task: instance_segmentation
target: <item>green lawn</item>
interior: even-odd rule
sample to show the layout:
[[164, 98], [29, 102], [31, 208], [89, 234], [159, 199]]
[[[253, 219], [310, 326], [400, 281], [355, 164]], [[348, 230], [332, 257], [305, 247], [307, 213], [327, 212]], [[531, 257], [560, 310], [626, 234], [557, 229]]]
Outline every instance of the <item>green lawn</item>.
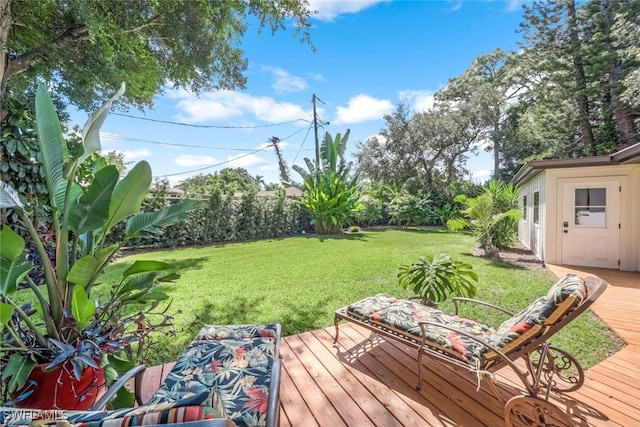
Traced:
[[[150, 364], [175, 360], [203, 323], [230, 324], [280, 322], [285, 336], [332, 325], [334, 310], [362, 298], [382, 292], [401, 297], [410, 295], [398, 285], [396, 276], [399, 264], [413, 262], [422, 254], [447, 253], [458, 259], [471, 263], [479, 276], [478, 298], [515, 310], [520, 309], [547, 291], [557, 278], [545, 270], [528, 270], [472, 256], [473, 238], [464, 234], [454, 234], [438, 229], [417, 229], [401, 230], [390, 229], [359, 234], [321, 237], [311, 236], [235, 243], [152, 252], [127, 257], [110, 266], [104, 274], [113, 281], [133, 259], [161, 260], [177, 265], [182, 277], [174, 284], [162, 286], [172, 299], [171, 312], [180, 311], [175, 317], [177, 337], [164, 338], [152, 353]], [[591, 366], [619, 348], [620, 340], [592, 314], [587, 313], [564, 329], [554, 342], [577, 356], [583, 365]], [[109, 290], [104, 286], [91, 296], [98, 297]], [[485, 319], [500, 323], [502, 319]]]

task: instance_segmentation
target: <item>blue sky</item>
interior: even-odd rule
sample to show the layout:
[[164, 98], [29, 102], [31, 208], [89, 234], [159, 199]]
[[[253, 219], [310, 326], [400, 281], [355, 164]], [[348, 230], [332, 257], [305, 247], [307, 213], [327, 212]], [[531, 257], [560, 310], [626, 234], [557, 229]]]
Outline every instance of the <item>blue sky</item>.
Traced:
[[[104, 151], [118, 150], [124, 153], [126, 162], [146, 160], [150, 163], [155, 177], [167, 176], [173, 185], [188, 176], [215, 172], [226, 167], [243, 167], [253, 175], [262, 175], [266, 182], [278, 182], [278, 169], [275, 153], [265, 145], [273, 135], [282, 140], [281, 149], [288, 164], [303, 164], [303, 157], [315, 158], [311, 95], [319, 97], [317, 112], [321, 122], [329, 122], [319, 129], [320, 141], [325, 132], [336, 134], [350, 129], [349, 155], [356, 149], [356, 143], [377, 134], [384, 125], [383, 115], [389, 113], [400, 101], [417, 111], [430, 107], [434, 92], [446, 85], [448, 80], [461, 74], [477, 56], [488, 53], [499, 47], [505, 50], [516, 49], [520, 36], [516, 31], [522, 19], [521, 1], [455, 1], [311, 0], [311, 8], [320, 11], [312, 20], [311, 37], [317, 51], [293, 38], [290, 30], [272, 36], [268, 30], [258, 35], [255, 26], [249, 28], [241, 46], [249, 62], [247, 87], [243, 90], [196, 94], [171, 90], [156, 98], [154, 107], [143, 112], [132, 109], [125, 114], [154, 120], [140, 120], [112, 113], [102, 128], [102, 146]], [[489, 175], [492, 163], [490, 153], [469, 156], [468, 167], [476, 179], [483, 180]], [[72, 114], [73, 121], [82, 126], [87, 115]], [[157, 121], [170, 121], [205, 127], [173, 125]]]

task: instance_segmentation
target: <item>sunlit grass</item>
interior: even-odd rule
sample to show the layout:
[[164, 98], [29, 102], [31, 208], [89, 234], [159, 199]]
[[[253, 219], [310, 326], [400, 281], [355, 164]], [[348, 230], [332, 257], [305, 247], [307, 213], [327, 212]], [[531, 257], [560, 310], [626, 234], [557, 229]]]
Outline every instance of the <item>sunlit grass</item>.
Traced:
[[[174, 263], [182, 276], [175, 284], [162, 286], [172, 299], [170, 312], [175, 312], [176, 337], [163, 337], [151, 356], [151, 364], [176, 360], [202, 324], [232, 324], [281, 322], [284, 336], [333, 325], [333, 313], [338, 308], [360, 299], [382, 292], [401, 297], [411, 296], [398, 284], [396, 275], [400, 264], [415, 261], [420, 255], [446, 253], [472, 264], [479, 277], [478, 298], [517, 311], [547, 291], [557, 278], [545, 270], [528, 270], [472, 256], [473, 238], [464, 234], [452, 234], [440, 229], [426, 229], [388, 230], [327, 237], [307, 236], [160, 251], [133, 255], [119, 261], [108, 268], [102, 286], [93, 296], [105, 295], [108, 290], [106, 283], [112, 283], [133, 259], [151, 259]], [[591, 366], [617, 349], [620, 343], [610, 330], [594, 316], [584, 315], [558, 334], [554, 344], [567, 349], [584, 365]]]

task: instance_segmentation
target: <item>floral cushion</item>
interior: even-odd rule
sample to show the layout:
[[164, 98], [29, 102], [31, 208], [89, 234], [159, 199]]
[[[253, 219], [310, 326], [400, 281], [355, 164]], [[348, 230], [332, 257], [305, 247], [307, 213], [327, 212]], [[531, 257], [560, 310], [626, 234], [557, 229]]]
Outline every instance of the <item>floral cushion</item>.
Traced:
[[241, 339], [262, 337], [265, 338], [271, 338], [275, 339], [277, 336], [277, 323], [268, 323], [270, 324], [254, 325], [226, 325], [222, 326], [204, 325], [194, 340], [196, 341], [201, 340]]
[[[206, 399], [202, 404], [208, 408], [209, 415], [215, 418], [229, 418], [239, 426], [254, 426], [265, 425], [272, 366], [275, 354], [275, 340], [269, 334], [272, 329], [259, 327], [249, 327], [238, 333], [230, 329], [205, 327], [197, 337], [202, 339], [193, 341], [177, 362], [159, 389], [151, 399], [150, 403], [170, 402], [201, 393], [207, 393]], [[222, 335], [237, 336], [258, 336], [238, 339], [233, 338], [216, 340], [203, 339], [209, 334], [218, 337]]]
[[33, 422], [50, 423], [54, 424], [59, 421], [64, 421], [72, 426], [83, 427], [124, 427], [154, 424], [165, 424], [186, 422], [214, 418], [213, 414], [200, 404], [207, 398], [207, 394], [201, 394], [174, 402], [107, 411], [73, 411], [51, 410], [28, 410], [8, 408], [3, 408], [0, 412], [0, 425], [28, 425]]
[[492, 344], [504, 352], [508, 352], [517, 347], [542, 331], [545, 326], [554, 323], [571, 309], [583, 301], [586, 295], [586, 291], [583, 281], [576, 275], [568, 274], [553, 285], [546, 296], [538, 299], [520, 312], [504, 322], [497, 329], [492, 338]]
[[[400, 300], [384, 295], [376, 295], [375, 297], [369, 298], [354, 304], [348, 308], [362, 316], [367, 312], [371, 312], [368, 320], [418, 341], [423, 337], [418, 322], [427, 321], [442, 324], [469, 333], [481, 341], [486, 341], [493, 332], [493, 328], [479, 322], [443, 312], [443, 311], [414, 302], [406, 300]], [[477, 362], [482, 359], [482, 355], [488, 348], [477, 341], [451, 330], [432, 326], [427, 326], [426, 331], [426, 339], [431, 346], [456, 356], [476, 366]]]
[[373, 313], [385, 308], [386, 308], [399, 301], [398, 299], [384, 294], [379, 294], [372, 297], [366, 298], [347, 307], [347, 312], [354, 317], [363, 319], [368, 319]]

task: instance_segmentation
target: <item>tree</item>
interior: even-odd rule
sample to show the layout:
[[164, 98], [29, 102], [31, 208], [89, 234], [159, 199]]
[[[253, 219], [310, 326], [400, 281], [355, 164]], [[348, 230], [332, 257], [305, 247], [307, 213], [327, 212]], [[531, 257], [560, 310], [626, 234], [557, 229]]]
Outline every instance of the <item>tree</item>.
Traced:
[[404, 141], [411, 119], [412, 113], [403, 103], [396, 105], [393, 113], [382, 116], [386, 123], [386, 127], [382, 128], [378, 136], [370, 137], [366, 141], [357, 143], [356, 159], [360, 170], [373, 181], [399, 187], [405, 182], [416, 175], [416, 168], [404, 160], [406, 151]]
[[[524, 36], [523, 53], [518, 56], [518, 68], [522, 82], [528, 88], [519, 99], [519, 119], [511, 122], [518, 125], [517, 133], [535, 139], [540, 148], [536, 154], [536, 158], [567, 157], [608, 154], [637, 141], [637, 107], [623, 96], [627, 82], [632, 82], [638, 66], [638, 58], [628, 54], [634, 51], [634, 35], [623, 34], [622, 29], [630, 29], [637, 20], [638, 5], [612, 0], [593, 0], [578, 3], [573, 0], [554, 0], [546, 2], [536, 2], [525, 5], [525, 21], [522, 26]], [[523, 138], [518, 138], [525, 143], [532, 143]]]
[[432, 109], [411, 115], [403, 104], [397, 106], [393, 114], [384, 116], [388, 126], [380, 131], [380, 136], [367, 139], [364, 143], [359, 143], [356, 156], [360, 170], [372, 180], [399, 187], [411, 179], [416, 179], [423, 185], [426, 192], [431, 192], [441, 187], [447, 186], [457, 178], [467, 175], [466, 164], [467, 154], [474, 150], [484, 127], [479, 118], [478, 105], [469, 101], [458, 105], [441, 104]]
[[268, 27], [273, 32], [286, 29], [293, 20], [294, 36], [309, 44], [310, 12], [307, 1], [287, 0], [272, 2], [254, 0], [244, 1], [138, 0], [120, 0], [115, 8], [112, 0], [0, 0], [0, 40], [3, 50], [0, 60], [0, 98], [32, 97], [37, 83], [47, 83], [63, 99], [84, 110], [92, 109], [125, 80], [127, 84], [127, 93], [123, 98], [124, 103], [140, 107], [152, 105], [154, 95], [161, 93], [168, 81], [174, 88], [182, 88], [196, 92], [244, 87], [247, 62], [239, 46], [248, 26], [248, 16], [257, 20], [260, 31]]
[[474, 198], [468, 198], [463, 195], [456, 196], [456, 201], [463, 203], [467, 206], [462, 212], [464, 216], [447, 221], [447, 227], [454, 231], [466, 228], [471, 228], [475, 234], [476, 242], [484, 249], [486, 254], [491, 256], [499, 249], [509, 247], [517, 238], [517, 224], [522, 215], [522, 210], [517, 208], [518, 190], [511, 184], [504, 184], [499, 181], [491, 181], [484, 189], [482, 194]]
[[480, 56], [474, 60], [471, 66], [460, 76], [449, 80], [447, 87], [439, 91], [436, 95], [436, 100], [450, 105], [450, 108], [459, 109], [467, 113], [461, 116], [467, 119], [470, 127], [476, 134], [474, 139], [485, 139], [489, 141], [494, 153], [494, 178], [499, 178], [500, 170], [502, 143], [501, 139], [502, 135], [501, 128], [507, 106], [510, 100], [514, 99], [522, 88], [516, 86], [512, 78], [508, 64], [516, 55], [512, 52], [504, 52], [499, 48], [489, 54]]
[[303, 179], [304, 192], [301, 198], [301, 202], [309, 211], [317, 234], [333, 234], [341, 231], [344, 225], [349, 225], [359, 207], [359, 191], [358, 184], [360, 177], [359, 173], [351, 174], [352, 163], [345, 162], [345, 152], [349, 134], [349, 129], [343, 136], [339, 133], [333, 138], [327, 131], [320, 147], [320, 164], [316, 166], [313, 161], [308, 158], [304, 159], [308, 170], [306, 171], [297, 164], [292, 167]]

